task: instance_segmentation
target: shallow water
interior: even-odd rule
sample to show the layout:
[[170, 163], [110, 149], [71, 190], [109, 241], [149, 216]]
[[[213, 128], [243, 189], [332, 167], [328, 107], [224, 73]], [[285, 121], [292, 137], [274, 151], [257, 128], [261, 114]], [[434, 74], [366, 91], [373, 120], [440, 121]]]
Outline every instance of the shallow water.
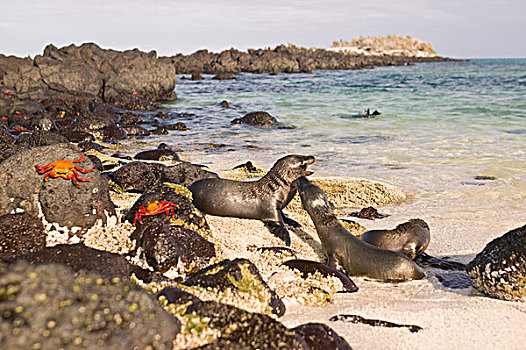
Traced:
[[[217, 81], [206, 75], [203, 81], [179, 80], [176, 89], [179, 100], [169, 107], [174, 118], [187, 124], [188, 130], [154, 138], [151, 143], [165, 142], [180, 149], [182, 158], [194, 162], [208, 165], [215, 170], [225, 170], [249, 160], [262, 167], [268, 167], [283, 155], [293, 153], [313, 155], [318, 159], [312, 168], [319, 175], [338, 175], [366, 178], [396, 185], [415, 194], [407, 202], [382, 208], [382, 212], [392, 214], [387, 220], [359, 221], [368, 228], [391, 228], [410, 218], [420, 217], [430, 223], [432, 238], [429, 251], [436, 254], [468, 254], [480, 251], [488, 241], [526, 222], [526, 60], [475, 60], [468, 62], [429, 63], [398, 67], [386, 67], [357, 71], [316, 71], [311, 74], [240, 74], [236, 80]], [[267, 111], [285, 125], [296, 127], [272, 129], [230, 124], [231, 120], [257, 110]], [[368, 108], [383, 113], [375, 118], [354, 118]], [[226, 99], [232, 107], [225, 110], [218, 104]], [[192, 113], [196, 115], [178, 119], [175, 113]], [[255, 146], [262, 149], [253, 150], [248, 146]], [[491, 177], [485, 180], [475, 176]]]

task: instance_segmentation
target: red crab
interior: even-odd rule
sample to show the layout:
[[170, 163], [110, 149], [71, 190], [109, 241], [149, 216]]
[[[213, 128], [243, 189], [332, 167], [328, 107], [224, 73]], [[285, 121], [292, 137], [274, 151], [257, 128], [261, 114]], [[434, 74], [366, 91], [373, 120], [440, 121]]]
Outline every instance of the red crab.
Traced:
[[158, 214], [164, 212], [166, 213], [166, 217], [168, 217], [170, 212], [173, 217], [174, 215], [174, 211], [173, 207], [179, 207], [177, 204], [170, 202], [162, 200], [163, 201], [153, 201], [148, 203], [146, 207], [140, 206], [138, 210], [135, 215], [133, 225], [135, 226], [137, 218], [142, 225], [142, 216], [149, 216]]
[[39, 174], [43, 174], [47, 172], [44, 178], [46, 182], [49, 175], [53, 178], [61, 177], [68, 180], [70, 179], [80, 188], [78, 181], [88, 182], [92, 179], [81, 178], [77, 172], [86, 173], [94, 171], [94, 169], [85, 170], [81, 168], [77, 165], [72, 163], [78, 163], [84, 161], [84, 154], [82, 154], [80, 158], [76, 160], [69, 161], [60, 159], [56, 161], [50, 163], [44, 166], [35, 165], [36, 170]]

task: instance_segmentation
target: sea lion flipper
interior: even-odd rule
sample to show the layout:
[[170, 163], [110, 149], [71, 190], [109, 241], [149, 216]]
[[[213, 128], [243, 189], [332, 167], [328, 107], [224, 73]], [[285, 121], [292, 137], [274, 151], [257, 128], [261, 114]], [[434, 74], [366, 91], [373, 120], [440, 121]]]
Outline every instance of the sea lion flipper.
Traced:
[[282, 240], [283, 240], [286, 245], [290, 247], [291, 243], [290, 235], [283, 222], [273, 221], [264, 221], [264, 223], [271, 233]]
[[335, 254], [328, 254], [327, 263], [325, 264], [335, 269], [337, 269], [337, 265], [335, 256], [333, 255]]
[[281, 215], [283, 219], [284, 223], [285, 223], [289, 226], [293, 227], [294, 228], [301, 228], [302, 226], [301, 224], [287, 216], [282, 212], [281, 211]]

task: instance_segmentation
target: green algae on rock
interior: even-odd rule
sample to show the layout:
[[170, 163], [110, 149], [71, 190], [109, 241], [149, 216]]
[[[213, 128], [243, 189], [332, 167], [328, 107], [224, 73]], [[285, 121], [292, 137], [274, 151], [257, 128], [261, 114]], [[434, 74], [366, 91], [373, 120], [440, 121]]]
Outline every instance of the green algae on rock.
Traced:
[[168, 288], [159, 294], [159, 300], [166, 310], [182, 321], [182, 331], [174, 343], [175, 349], [192, 348], [200, 346], [212, 349], [226, 348], [245, 349], [309, 349], [305, 342], [300, 336], [269, 316], [263, 314], [249, 312], [236, 307], [212, 301], [203, 301], [192, 295], [176, 288]]
[[233, 260], [225, 260], [217, 264], [212, 265], [189, 276], [183, 283], [185, 286], [203, 289], [215, 296], [214, 300], [246, 309], [249, 311], [258, 312], [265, 314], [274, 314], [280, 316], [284, 314], [285, 310], [285, 306], [274, 291], [269, 288], [267, 284], [262, 278], [254, 264], [248, 260], [244, 259], [237, 259]]
[[165, 311], [150, 294], [125, 279], [117, 278], [105, 279], [96, 274], [80, 273], [75, 274], [65, 266], [55, 264], [32, 266], [24, 261], [11, 265], [0, 264], [0, 312], [2, 319], [0, 326], [0, 348], [7, 349], [95, 349], [130, 349], [135, 347], [142, 348], [171, 349], [173, 340], [181, 329], [178, 320]]

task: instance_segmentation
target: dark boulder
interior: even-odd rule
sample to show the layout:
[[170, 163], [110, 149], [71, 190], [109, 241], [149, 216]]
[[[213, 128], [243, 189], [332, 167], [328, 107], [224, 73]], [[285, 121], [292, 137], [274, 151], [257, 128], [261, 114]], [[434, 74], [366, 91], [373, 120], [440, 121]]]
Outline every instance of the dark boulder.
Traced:
[[10, 262], [15, 260], [20, 256], [33, 254], [40, 250], [44, 249], [46, 242], [46, 236], [42, 222], [38, 219], [26, 213], [16, 213], [14, 214], [8, 214], [0, 216], [0, 260]]
[[145, 160], [159, 161], [168, 160], [178, 160], [180, 159], [176, 152], [171, 149], [157, 149], [155, 150], [150, 150], [144, 151], [137, 153], [134, 157], [134, 159]]
[[200, 73], [192, 73], [191, 76], [190, 80], [196, 81], [198, 80], [202, 80], [204, 79]]
[[120, 124], [123, 125], [135, 125], [143, 123], [143, 122], [140, 117], [136, 114], [128, 112], [121, 115]]
[[77, 146], [84, 152], [86, 152], [89, 150], [94, 150], [100, 152], [107, 148], [107, 147], [101, 145], [97, 143], [90, 141], [82, 141], [84, 142], [80, 142]]
[[150, 267], [159, 272], [164, 273], [173, 267], [178, 268], [178, 262], [180, 261], [185, 272], [193, 272], [207, 265], [211, 258], [215, 257], [215, 246], [199, 234], [206, 232], [209, 228], [204, 216], [196, 209], [188, 198], [175, 192], [173, 188], [163, 185], [159, 185], [146, 190], [134, 204], [123, 219], [131, 223], [137, 227], [130, 238], [135, 244], [135, 250], [129, 255], [136, 256], [139, 247], [142, 251], [140, 258], [144, 258]]
[[29, 145], [28, 145], [22, 140], [16, 138], [8, 133], [4, 131], [0, 130], [0, 163], [18, 152], [24, 150], [29, 149]]
[[166, 126], [162, 125], [156, 125], [156, 129], [155, 129], [152, 131], [151, 132], [156, 135], [165, 135], [169, 134], [168, 130], [167, 130]]
[[[158, 184], [147, 189], [137, 200], [129, 210], [127, 214], [123, 217], [123, 221], [127, 221], [131, 223], [135, 222], [135, 216], [141, 207], [148, 208], [149, 203], [165, 201], [173, 203], [174, 215], [171, 215], [171, 209], [168, 213], [169, 218], [166, 218], [166, 212], [163, 212], [158, 215], [170, 221], [172, 225], [180, 226], [192, 229], [196, 231], [203, 230], [208, 230], [209, 228], [204, 215], [195, 207], [189, 198], [181, 194], [177, 193], [175, 189], [169, 186]], [[154, 216], [142, 216], [143, 222], [146, 222]]]
[[126, 131], [122, 128], [114, 124], [110, 124], [112, 125], [107, 126], [102, 129], [103, 137], [103, 141], [116, 141], [123, 140], [127, 139], [127, 135]]
[[[200, 288], [214, 288], [221, 291], [225, 291], [229, 289], [234, 292], [239, 291], [242, 286], [253, 286], [251, 292], [259, 295], [258, 301], [268, 303], [268, 307], [272, 313], [281, 316], [285, 314], [285, 305], [273, 290], [271, 290], [261, 276], [255, 265], [247, 259], [236, 259], [234, 260], [225, 260], [217, 264], [212, 265], [188, 276], [183, 284], [189, 286], [196, 286]], [[270, 295], [269, 299], [265, 300], [266, 296]]]
[[216, 80], [231, 80], [236, 79], [235, 75], [232, 73], [224, 72], [222, 72], [217, 74], [211, 79]]
[[78, 187], [73, 181], [59, 177], [55, 178], [48, 175], [48, 180], [44, 181], [45, 176], [53, 171], [53, 167], [39, 174], [35, 165], [44, 166], [60, 160], [79, 161], [71, 164], [86, 170], [93, 170], [93, 164], [87, 157], [80, 161], [83, 156], [74, 145], [66, 144], [57, 144], [57, 145], [38, 147], [28, 150], [20, 151], [0, 164], [0, 215], [22, 210], [35, 217], [42, 213], [46, 221], [70, 228], [76, 227], [84, 229], [91, 228], [100, 218], [105, 224], [107, 216], [115, 215], [114, 206], [109, 197], [107, 182], [97, 169], [88, 173], [77, 172], [80, 177], [91, 181], [78, 181]]
[[69, 142], [78, 143], [95, 141], [95, 139], [94, 135], [90, 133], [85, 131], [75, 130], [68, 128], [69, 129], [62, 130], [61, 133]]
[[0, 349], [57, 349], [61, 348], [74, 349], [145, 349], [155, 344], [156, 349], [171, 349], [175, 338], [181, 328], [178, 320], [166, 312], [150, 294], [129, 281], [118, 278], [108, 280], [91, 273], [80, 273], [75, 275], [67, 266], [54, 264], [30, 265], [25, 262], [19, 262], [13, 265], [0, 265], [0, 290], [6, 290], [0, 303], [0, 313], [3, 318], [0, 324]]
[[147, 189], [152, 187], [158, 180], [148, 166], [148, 165], [142, 162], [134, 161], [123, 166], [111, 174], [111, 179], [124, 190], [143, 193]]
[[525, 226], [512, 230], [488, 243], [482, 252], [477, 255], [468, 265], [466, 270], [473, 283], [473, 287], [485, 294], [491, 297], [506, 300], [517, 300], [526, 297], [526, 225]]
[[68, 139], [62, 135], [58, 133], [50, 131], [34, 131], [34, 132], [21, 136], [21, 140], [25, 143], [32, 148], [34, 147], [45, 146], [60, 144], [65, 144], [69, 143]]
[[100, 130], [108, 127], [112, 127], [117, 120], [116, 116], [105, 114], [98, 114], [90, 111], [81, 113], [76, 119], [76, 121], [73, 126], [73, 130], [79, 130], [88, 132], [96, 130]]
[[345, 339], [340, 336], [331, 328], [325, 324], [317, 323], [308, 323], [296, 327], [292, 329], [297, 334], [305, 340], [311, 350], [352, 350], [352, 348]]
[[89, 158], [93, 164], [95, 169], [99, 170], [100, 172], [104, 171], [103, 165], [102, 162], [97, 156], [93, 155], [87, 155], [87, 158]]
[[269, 113], [261, 111], [256, 112], [252, 112], [247, 114], [241, 118], [237, 118], [231, 121], [232, 124], [248, 124], [260, 126], [277, 126], [278, 122], [276, 118], [272, 117]]
[[181, 274], [195, 272], [209, 264], [210, 259], [215, 257], [215, 248], [213, 244], [209, 242], [193, 230], [187, 229], [180, 226], [172, 226], [165, 220], [166, 214], [161, 212], [159, 215], [145, 219], [143, 224], [137, 223], [138, 227], [132, 234], [131, 239], [136, 241], [136, 247], [140, 247], [147, 263], [151, 267], [157, 272], [164, 273], [173, 268], [177, 269], [182, 268]]
[[151, 134], [148, 130], [141, 126], [137, 125], [124, 125], [120, 127], [124, 130], [128, 137], [141, 137], [148, 136]]
[[248, 312], [232, 306], [212, 301], [202, 301], [190, 294], [171, 288], [167, 288], [158, 295], [160, 302], [167, 305], [186, 306], [176, 308], [179, 312], [178, 317], [189, 320], [194, 319], [196, 314], [200, 320], [207, 319], [206, 323], [199, 324], [193, 332], [197, 336], [208, 329], [214, 330], [218, 337], [207, 345], [203, 345], [198, 349], [260, 349], [265, 350], [274, 349], [287, 350], [285, 349], [304, 350], [310, 349], [305, 341], [295, 332], [286, 328], [283, 324], [264, 314]]
[[185, 123], [181, 122], [179, 122], [172, 124], [167, 124], [163, 126], [168, 130], [184, 131], [187, 130], [187, 127]]
[[377, 219], [381, 219], [387, 217], [388, 215], [379, 213], [376, 208], [372, 207], [367, 207], [362, 209], [358, 212], [354, 212], [349, 214], [351, 216], [366, 219], [372, 220]]
[[62, 244], [51, 247], [46, 247], [31, 254], [20, 257], [33, 264], [45, 264], [54, 263], [66, 265], [75, 272], [83, 271], [96, 273], [104, 278], [110, 279], [114, 277], [127, 278], [133, 273], [133, 266], [129, 264], [125, 257], [118, 254], [108, 252], [87, 247], [81, 244]]

